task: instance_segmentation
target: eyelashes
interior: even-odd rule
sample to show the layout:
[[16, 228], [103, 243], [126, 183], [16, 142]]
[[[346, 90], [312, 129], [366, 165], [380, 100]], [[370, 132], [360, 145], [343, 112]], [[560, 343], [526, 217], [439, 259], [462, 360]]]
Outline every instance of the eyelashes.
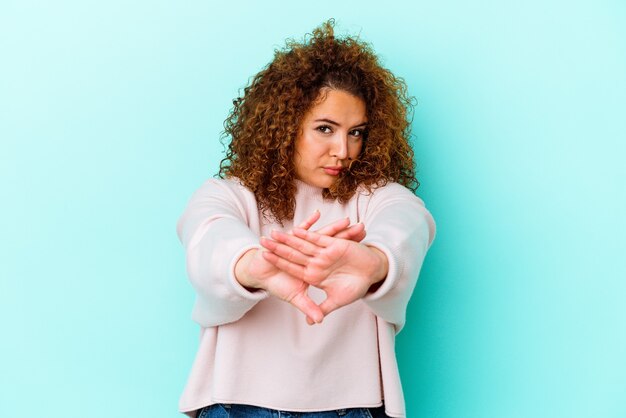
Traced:
[[[366, 132], [365, 129], [355, 129], [351, 131], [350, 132], [351, 135], [357, 138], [361, 138], [364, 137]], [[317, 126], [316, 130], [324, 134], [327, 134], [332, 133], [332, 127], [331, 127], [327, 125], [322, 125], [318, 127]], [[358, 132], [358, 134], [354, 134]]]
[[[330, 133], [329, 131], [333, 131], [332, 130], [329, 126], [323, 125], [318, 127], [315, 129], [323, 133]], [[328, 131], [326, 131], [327, 129]]]

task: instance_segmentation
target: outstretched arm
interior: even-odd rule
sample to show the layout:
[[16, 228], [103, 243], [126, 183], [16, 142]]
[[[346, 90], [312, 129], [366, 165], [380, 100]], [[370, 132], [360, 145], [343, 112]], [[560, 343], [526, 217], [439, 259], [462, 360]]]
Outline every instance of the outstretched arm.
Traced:
[[248, 191], [232, 181], [210, 179], [205, 182], [191, 197], [177, 224], [177, 234], [186, 251], [187, 271], [189, 280], [195, 291], [196, 297], [192, 318], [203, 327], [214, 326], [236, 321], [240, 318], [259, 301], [267, 297], [267, 293], [262, 291], [252, 292], [240, 285], [234, 275], [234, 263], [250, 249], [259, 248], [258, 237], [250, 228], [247, 221], [247, 215], [255, 201]]
[[280, 269], [310, 284], [323, 289], [327, 294], [327, 299], [319, 306], [325, 315], [360, 298], [381, 318], [395, 325], [397, 332], [403, 327], [407, 304], [415, 285], [426, 251], [434, 239], [435, 225], [431, 215], [424, 206], [422, 201], [401, 185], [391, 184], [377, 192], [370, 202], [364, 222], [368, 224], [368, 236], [360, 243], [325, 236], [300, 229], [294, 229], [294, 236], [278, 232], [272, 234], [273, 240], [262, 239], [261, 244], [270, 252], [264, 253], [266, 259]]

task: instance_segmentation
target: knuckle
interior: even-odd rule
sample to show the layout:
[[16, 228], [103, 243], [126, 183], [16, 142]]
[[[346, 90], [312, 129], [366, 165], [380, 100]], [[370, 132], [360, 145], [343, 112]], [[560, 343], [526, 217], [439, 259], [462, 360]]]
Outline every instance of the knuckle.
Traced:
[[287, 255], [287, 259], [291, 261], [294, 261], [297, 256], [296, 251], [292, 249], [290, 249]]

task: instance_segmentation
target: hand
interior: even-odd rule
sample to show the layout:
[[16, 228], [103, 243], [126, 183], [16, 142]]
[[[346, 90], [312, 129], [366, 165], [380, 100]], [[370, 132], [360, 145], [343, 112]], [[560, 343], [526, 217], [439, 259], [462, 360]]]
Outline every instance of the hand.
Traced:
[[[309, 324], [322, 321], [323, 315], [320, 307], [313, 302], [307, 294], [309, 284], [279, 269], [264, 258], [261, 251], [254, 249], [245, 253], [235, 265], [235, 278], [244, 286], [251, 290], [256, 288], [264, 289], [273, 295], [292, 304], [306, 315]], [[345, 218], [332, 223], [316, 231], [319, 234], [360, 242], [365, 236], [364, 226], [360, 224], [349, 226], [349, 219]], [[297, 227], [307, 231], [320, 217], [319, 211], [315, 211], [310, 217]]]
[[349, 240], [324, 235], [301, 228], [295, 228], [292, 235], [277, 231], [272, 232], [273, 241], [263, 237], [260, 244], [270, 251], [261, 254], [267, 261], [289, 275], [325, 291], [327, 298], [319, 307], [324, 316], [340, 307], [347, 305], [363, 297], [372, 286], [385, 278], [388, 271], [388, 262], [386, 257], [380, 250]]
[[[332, 237], [345, 239], [357, 242], [361, 241], [365, 238], [366, 234], [363, 223], [359, 223], [349, 226], [349, 218], [345, 218], [334, 222], [320, 229], [315, 231], [319, 234], [326, 235]], [[312, 225], [320, 219], [320, 213], [317, 209], [309, 218], [299, 225], [298, 228], [309, 230]]]

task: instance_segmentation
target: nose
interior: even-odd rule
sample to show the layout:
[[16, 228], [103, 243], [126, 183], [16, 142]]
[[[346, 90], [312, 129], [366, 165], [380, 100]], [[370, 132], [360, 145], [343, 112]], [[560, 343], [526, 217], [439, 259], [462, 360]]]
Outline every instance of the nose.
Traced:
[[337, 134], [333, 140], [331, 148], [331, 156], [335, 157], [340, 160], [345, 160], [348, 156], [348, 140], [347, 135]]

